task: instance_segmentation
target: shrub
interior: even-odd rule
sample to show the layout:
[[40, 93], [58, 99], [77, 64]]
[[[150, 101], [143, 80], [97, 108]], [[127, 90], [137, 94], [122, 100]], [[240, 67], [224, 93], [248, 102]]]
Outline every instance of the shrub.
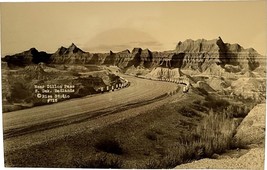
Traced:
[[235, 127], [233, 119], [228, 116], [227, 114], [215, 112], [211, 109], [208, 114], [201, 121], [195, 128], [187, 133], [183, 133], [177, 138], [177, 142], [169, 147], [163, 156], [163, 158], [150, 160], [146, 163], [146, 168], [172, 168], [182, 163], [188, 162], [192, 160], [196, 160], [207, 157], [211, 157], [215, 153], [222, 153], [227, 149], [231, 148], [232, 142], [232, 138], [235, 131]]
[[178, 111], [180, 113], [184, 116], [189, 117], [199, 116], [197, 112], [192, 109], [185, 106], [181, 107]]
[[197, 105], [201, 105], [202, 103], [202, 101], [200, 100], [196, 100], [192, 102]]
[[139, 76], [143, 74], [139, 72], [135, 74], [137, 75], [135, 76]]
[[231, 141], [235, 131], [235, 124], [234, 120], [230, 118], [227, 114], [217, 113], [212, 110], [210, 110], [209, 114], [208, 114], [191, 134], [191, 135], [198, 134], [200, 135], [200, 140], [195, 140], [192, 145], [195, 146], [202, 146], [204, 154], [202, 155], [205, 157], [209, 157], [214, 153], [220, 153], [231, 147]]
[[239, 118], [244, 118], [254, 106], [253, 104], [237, 104], [233, 105], [229, 105], [226, 109], [223, 110], [224, 114], [226, 114], [230, 116], [230, 117]]
[[11, 86], [11, 94], [9, 100], [12, 102], [21, 102], [23, 99], [28, 98], [32, 96], [31, 90], [24, 84], [26, 83], [22, 81], [20, 82], [18, 81], [14, 83]]
[[223, 99], [217, 98], [210, 95], [209, 95], [204, 99], [207, 101], [203, 102], [203, 106], [207, 107], [214, 110], [215, 111], [221, 111], [225, 108], [231, 104], [227, 101]]
[[204, 89], [197, 87], [196, 88], [197, 92], [196, 90], [197, 94], [208, 96], [206, 95], [210, 94]]
[[153, 141], [157, 140], [157, 134], [155, 132], [151, 131], [145, 133], [146, 138]]
[[102, 154], [97, 154], [93, 157], [91, 157], [86, 160], [79, 160], [74, 162], [74, 166], [77, 168], [121, 168], [122, 166], [122, 162], [118, 157], [114, 156], [115, 155], [100, 153]]
[[150, 159], [146, 162], [145, 167], [147, 169], [158, 169], [162, 167], [162, 161], [157, 159]]
[[102, 138], [104, 139], [100, 139], [97, 143], [96, 141], [95, 148], [101, 151], [108, 152], [106, 153], [111, 153], [115, 154], [120, 155], [123, 153], [123, 150], [118, 141], [114, 139]]
[[77, 71], [73, 71], [72, 74], [73, 76], [78, 77], [80, 76], [80, 73]]

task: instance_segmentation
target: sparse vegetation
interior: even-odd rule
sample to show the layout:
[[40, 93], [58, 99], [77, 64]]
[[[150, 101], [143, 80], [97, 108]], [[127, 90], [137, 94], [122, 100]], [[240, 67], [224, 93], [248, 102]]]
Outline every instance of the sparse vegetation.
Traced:
[[157, 140], [157, 134], [155, 132], [151, 131], [145, 133], [146, 138], [153, 141]]
[[[75, 92], [65, 93], [63, 94], [70, 95], [70, 99], [80, 97], [97, 93], [96, 88], [101, 86], [105, 86], [104, 80], [105, 78], [105, 82], [109, 82], [112, 84], [120, 83], [120, 78], [113, 74], [105, 71], [101, 68], [96, 66], [76, 66], [78, 65], [70, 66], [61, 66], [53, 65], [45, 66], [45, 69], [38, 65], [30, 65], [24, 68], [20, 68], [10, 71], [8, 76], [8, 80], [5, 87], [10, 87], [3, 90], [9, 95], [4, 96], [7, 100], [8, 105], [3, 105], [4, 111], [13, 111], [17, 109], [27, 108], [23, 106], [26, 104], [30, 107], [43, 105], [52, 103], [48, 103], [46, 98], [40, 98], [36, 97], [37, 93], [35, 91], [34, 85], [44, 86], [57, 84], [66, 85], [70, 84], [75, 86]], [[54, 95], [55, 93], [53, 90], [52, 93], [41, 93], [47, 95]], [[97, 71], [93, 76], [89, 73], [95, 71]], [[21, 105], [21, 107], [15, 107], [14, 102], [17, 105]], [[66, 99], [58, 99], [58, 101], [68, 100]], [[10, 109], [12, 105], [14, 106], [13, 109]], [[48, 90], [47, 87], [43, 89]], [[84, 73], [83, 75], [80, 73]]]
[[[118, 67], [125, 73], [138, 77], [150, 79], [164, 77], [172, 80], [181, 77], [187, 77], [192, 85], [189, 91], [177, 97], [171, 92], [172, 102], [164, 105], [159, 105], [155, 108], [137, 103], [147, 104], [147, 99], [135, 98], [135, 92], [128, 97], [138, 104], [129, 102], [120, 100], [113, 105], [108, 105], [104, 107], [97, 107], [101, 104], [96, 104], [96, 114], [89, 118], [91, 112], [84, 108], [77, 109], [77, 114], [58, 116], [46, 119], [45, 125], [52, 123], [50, 132], [52, 136], [47, 135], [42, 144], [36, 145], [36, 141], [31, 144], [26, 144], [24, 149], [16, 149], [5, 150], [5, 160], [6, 166], [23, 167], [54, 167], [95, 168], [172, 168], [182, 163], [207, 157], [212, 158], [214, 154], [219, 154], [230, 148], [243, 147], [242, 143], [233, 140], [236, 128], [241, 121], [248, 113], [256, 102], [261, 102], [265, 100], [265, 71], [259, 67], [261, 63], [256, 58], [264, 58], [253, 49], [245, 49], [237, 44], [226, 44], [220, 39], [208, 41], [203, 39], [195, 41], [189, 40], [178, 43], [175, 50], [160, 52], [153, 52], [147, 49], [134, 48], [132, 52], [128, 50], [116, 53], [87, 53], [72, 44], [69, 48], [62, 47], [52, 54], [38, 51], [34, 48], [19, 54], [7, 56], [1, 60], [6, 62], [3, 70], [5, 79], [3, 89], [4, 98], [3, 111], [9, 111], [47, 104], [47, 99], [36, 98], [35, 90], [34, 85], [67, 84], [75, 85], [75, 92], [70, 92], [70, 98], [79, 97], [97, 93], [104, 92], [103, 87], [107, 85], [113, 86], [121, 83]], [[116, 114], [116, 111], [131, 108], [145, 108], [135, 117], [134, 111], [122, 118], [117, 119], [116, 115], [107, 115], [112, 116], [113, 121], [101, 119], [108, 114]], [[64, 137], [55, 133], [66, 130], [65, 127], [77, 127], [80, 131], [71, 132]], [[21, 132], [35, 124], [27, 124], [27, 126], [7, 128], [7, 132], [17, 131]], [[151, 99], [152, 104], [165, 103], [161, 99], [167, 96], [169, 92]], [[28, 134], [24, 137], [19, 136], [15, 141], [23, 139], [29, 140], [39, 138]], [[42, 126], [34, 117], [28, 116], [27, 120], [35, 122], [36, 126]], [[104, 103], [112, 102], [113, 97], [108, 94], [109, 100]], [[8, 144], [16, 142], [10, 140], [6, 140]], [[153, 85], [148, 85], [144, 88], [153, 88]], [[93, 122], [91, 127], [86, 124], [91, 121]], [[87, 102], [81, 102], [81, 105], [87, 105]], [[241, 61], [245, 58], [249, 59], [245, 62]], [[261, 73], [264, 78], [259, 80]], [[56, 96], [61, 101], [66, 100]], [[69, 122], [66, 126], [62, 122]], [[64, 112], [65, 108], [58, 113]], [[197, 54], [195, 49], [199, 49]], [[94, 104], [94, 100], [89, 105]], [[65, 126], [61, 129], [57, 127]], [[79, 111], [80, 117], [77, 116]]]
[[148, 130], [145, 132], [145, 134], [146, 138], [152, 141], [154, 141], [158, 140], [160, 135], [162, 135], [162, 131], [161, 133], [160, 129], [157, 129], [153, 128]]
[[[228, 102], [218, 96], [208, 97], [193, 96], [194, 100], [192, 100], [192, 96], [186, 95], [183, 99], [184, 103], [177, 102], [171, 104], [167, 104], [131, 119], [96, 130], [91, 133], [85, 133], [48, 143], [44, 146], [28, 148], [12, 154], [16, 159], [8, 161], [15, 166], [26, 165], [35, 165], [47, 167], [61, 167], [96, 168], [172, 168], [182, 163], [207, 157], [212, 158], [215, 153], [220, 154], [231, 148], [237, 147], [232, 140], [234, 134], [238, 123], [235, 119], [242, 119], [252, 107], [236, 102]], [[59, 165], [53, 158], [67, 153], [71, 154], [73, 159], [69, 160], [64, 163]], [[45, 162], [41, 161], [44, 155], [49, 155]], [[57, 145], [60, 149], [53, 151]], [[35, 151], [41, 152], [44, 154], [37, 154]], [[61, 145], [67, 142], [67, 146]], [[10, 153], [5, 154], [10, 155]]]
[[224, 110], [225, 114], [230, 113], [232, 117], [237, 118], [244, 118], [254, 106], [254, 105], [252, 102], [251, 105], [247, 104], [248, 105], [230, 105]]
[[74, 168], [121, 168], [122, 166], [122, 162], [119, 157], [115, 156], [111, 154], [103, 153], [99, 153], [83, 161], [79, 160], [76, 161], [74, 166], [76, 167]]
[[224, 109], [225, 108], [230, 105], [230, 103], [224, 99], [222, 99], [218, 97], [210, 95], [207, 95], [204, 102], [201, 104], [204, 106], [211, 109], [214, 109], [214, 111], [220, 111]]
[[232, 138], [234, 134], [235, 130], [234, 121], [229, 117], [227, 115], [216, 113], [212, 110], [211, 110], [208, 115], [204, 117], [200, 123], [190, 132], [186, 134], [181, 135], [173, 145], [168, 149], [166, 151], [162, 159], [153, 160], [149, 160], [146, 165], [146, 168], [172, 168], [182, 163], [187, 162], [191, 160], [195, 160], [200, 159], [206, 157], [211, 157], [215, 153], [221, 153], [230, 148], [232, 143]]
[[101, 139], [95, 144], [95, 148], [99, 150], [104, 152], [111, 153], [119, 155], [121, 155], [123, 152], [122, 148], [120, 144], [117, 139], [110, 138], [104, 137], [106, 138]]
[[193, 109], [188, 107], [189, 106], [184, 106], [179, 109], [179, 113], [183, 115], [183, 116], [190, 117], [199, 116], [197, 112]]

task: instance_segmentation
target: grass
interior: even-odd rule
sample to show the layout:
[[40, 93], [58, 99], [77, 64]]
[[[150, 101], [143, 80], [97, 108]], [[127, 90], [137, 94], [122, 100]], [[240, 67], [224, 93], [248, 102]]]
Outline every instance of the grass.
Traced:
[[104, 153], [99, 153], [95, 155], [90, 157], [85, 160], [82, 161], [80, 160], [75, 161], [75, 168], [121, 168], [122, 166], [122, 162], [119, 157], [115, 156], [111, 154], [111, 155]]
[[[54, 84], [67, 85], [71, 84], [75, 86], [75, 93], [63, 93], [70, 95], [70, 99], [74, 98], [83, 97], [89, 95], [96, 94], [97, 92], [94, 88], [106, 86], [103, 80], [107, 78], [112, 84], [116, 84], [121, 83], [119, 78], [120, 77], [110, 73], [100, 74], [96, 76], [81, 77], [79, 72], [84, 72], [86, 71], [84, 66], [67, 66], [72, 68], [68, 70], [66, 66], [63, 72], [60, 67], [52, 66], [54, 71], [50, 72], [48, 71], [46, 72], [40, 68], [41, 69], [36, 69], [38, 65], [33, 65], [26, 68], [22, 68], [18, 69], [14, 72], [8, 74], [8, 80], [3, 89], [5, 93], [4, 98], [6, 98], [8, 103], [12, 104], [14, 103], [18, 103], [22, 104], [26, 103], [32, 106], [39, 106], [49, 104], [46, 98], [36, 98], [37, 93], [35, 90], [34, 85], [45, 85], [43, 86]], [[94, 71], [102, 70], [99, 66], [91, 66], [87, 65], [87, 72]], [[13, 107], [12, 109], [8, 106], [3, 105], [4, 110], [5, 112], [23, 108], [24, 107]], [[53, 91], [50, 95], [60, 94]], [[61, 99], [57, 101], [59, 102], [65, 100], [69, 99]], [[51, 69], [51, 65], [49, 68], [47, 65], [46, 69]], [[41, 93], [40, 89], [38, 93], [44, 94], [46, 93]]]
[[[234, 147], [232, 139], [237, 125], [235, 118], [243, 118], [251, 108], [240, 103], [228, 102], [217, 96], [203, 98], [197, 95], [191, 96], [189, 94], [183, 96], [182, 103], [178, 102], [164, 105], [156, 109], [152, 109], [144, 114], [138, 116], [97, 130], [86, 132], [54, 141], [49, 142], [39, 146], [33, 146], [29, 148], [11, 153], [5, 153], [5, 160], [10, 166], [25, 167], [29, 166], [42, 167], [59, 167], [94, 168], [173, 168], [180, 164], [207, 157], [212, 158], [215, 153], [219, 154], [230, 148]], [[69, 155], [68, 160], [66, 155]]]
[[223, 99], [219, 98], [221, 97], [210, 95], [208, 95], [203, 102], [202, 105], [208, 108], [213, 109], [217, 111], [220, 111], [229, 106], [230, 104], [227, 100]]
[[156, 133], [152, 131], [149, 131], [145, 133], [146, 138], [152, 141], [158, 140], [157, 139], [157, 134]]
[[200, 123], [190, 132], [180, 136], [177, 140], [171, 147], [167, 149], [161, 159], [154, 159], [148, 161], [145, 168], [172, 168], [182, 163], [189, 162], [192, 160], [196, 160], [207, 157], [211, 157], [215, 153], [221, 153], [230, 148], [232, 143], [232, 138], [236, 129], [233, 119], [223, 114], [215, 113], [212, 109], [208, 115], [204, 117]]
[[[182, 163], [189, 162], [193, 160], [197, 160], [203, 158], [212, 158], [214, 154], [219, 154], [224, 152], [228, 149], [240, 147], [233, 143], [233, 137], [235, 133], [236, 128], [238, 124], [236, 122], [233, 118], [244, 118], [253, 106], [243, 105], [230, 105], [230, 103], [223, 99], [207, 96], [205, 101], [198, 100], [193, 102], [194, 104], [204, 106], [208, 108], [208, 114], [202, 118], [202, 119], [195, 128], [194, 128], [188, 133], [181, 135], [177, 140], [170, 148], [166, 150], [165, 154], [159, 159], [152, 159], [147, 162], [146, 168], [172, 168]], [[183, 116], [190, 117], [198, 116], [198, 114], [193, 114], [192, 109], [185, 106], [182, 106], [179, 111]], [[203, 108], [200, 107], [200, 110], [203, 111]]]
[[[233, 118], [244, 118], [253, 107], [253, 103], [250, 105], [242, 104], [244, 105], [230, 105], [230, 103], [225, 100], [207, 96], [205, 101], [198, 100], [193, 102], [195, 104], [205, 106], [210, 108], [207, 114], [192, 131], [181, 136], [173, 146], [169, 148], [165, 154], [162, 159], [155, 160], [149, 160], [145, 168], [172, 168], [182, 163], [189, 162], [192, 160], [197, 160], [203, 158], [212, 158], [215, 153], [218, 154], [225, 152], [227, 149], [236, 148], [240, 148], [243, 146], [238, 146], [238, 144], [234, 143], [233, 138], [236, 129], [238, 125]], [[187, 113], [193, 110], [183, 107], [179, 110], [182, 115], [188, 117], [192, 117], [192, 115]], [[215, 108], [216, 112], [213, 110]]]
[[122, 147], [121, 147], [119, 142], [115, 139], [109, 138], [106, 137], [100, 140], [95, 144], [95, 148], [99, 150], [107, 153], [111, 153], [115, 154], [120, 155], [123, 153]]
[[235, 132], [235, 124], [233, 119], [229, 116], [225, 114], [221, 113], [217, 113], [212, 110], [210, 110], [208, 115], [205, 117], [191, 134], [191, 136], [195, 135], [199, 135], [201, 137], [197, 140], [193, 140], [192, 145], [196, 147], [194, 148], [200, 147], [203, 151], [202, 155], [196, 155], [198, 156], [207, 157], [211, 157], [213, 153], [221, 153], [226, 150], [224, 149], [229, 149], [231, 145], [231, 140]]
[[183, 115], [183, 116], [190, 117], [201, 116], [197, 113], [198, 112], [193, 109], [187, 106], [184, 106], [179, 109], [179, 113]]

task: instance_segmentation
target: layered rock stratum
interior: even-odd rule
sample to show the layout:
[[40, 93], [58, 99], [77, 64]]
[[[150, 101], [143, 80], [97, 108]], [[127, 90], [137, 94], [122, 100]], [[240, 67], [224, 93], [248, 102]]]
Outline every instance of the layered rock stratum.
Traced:
[[212, 40], [199, 39], [195, 40], [188, 39], [183, 42], [179, 42], [174, 50], [172, 50], [161, 52], [153, 52], [148, 49], [135, 48], [131, 51], [127, 49], [123, 51], [115, 53], [111, 51], [108, 53], [92, 53], [83, 51], [74, 44], [71, 44], [68, 48], [64, 47], [60, 47], [55, 53], [51, 54], [44, 52], [40, 52], [34, 48], [18, 54], [5, 56], [2, 60], [7, 62], [9, 66], [25, 66], [29, 64], [36, 64], [40, 62], [55, 64], [80, 64], [113, 65], [126, 70], [131, 67], [140, 68], [151, 69], [151, 70], [157, 67], [174, 68], [185, 69], [190, 69], [201, 73], [207, 71], [211, 68], [215, 68], [215, 70], [221, 69], [233, 72], [244, 70], [249, 70], [253, 71], [259, 67], [263, 57], [252, 48], [245, 49], [238, 44], [234, 44], [224, 43], [220, 37]]
[[[136, 48], [132, 49], [131, 51], [127, 49], [123, 51], [117, 52], [110, 51], [107, 53], [92, 53], [83, 51], [73, 43], [68, 47], [61, 47], [54, 53], [50, 54], [33, 48], [18, 54], [5, 56], [2, 60], [9, 68], [16, 67], [25, 67], [41, 63], [53, 65], [95, 65], [116, 66], [125, 73], [137, 76], [143, 76], [146, 78], [167, 80], [174, 79], [185, 76], [193, 76], [193, 81], [196, 87], [211, 87], [209, 88], [204, 88], [210, 92], [215, 91], [221, 91], [227, 95], [231, 94], [234, 96], [241, 96], [247, 99], [249, 98], [261, 101], [265, 99], [265, 87], [266, 64], [265, 57], [256, 52], [253, 48], [246, 49], [238, 44], [225, 43], [220, 37], [212, 40], [199, 39], [195, 40], [188, 39], [183, 42], [178, 42], [175, 49], [161, 52], [153, 51], [148, 49]], [[197, 84], [199, 77], [205, 78], [200, 82]]]

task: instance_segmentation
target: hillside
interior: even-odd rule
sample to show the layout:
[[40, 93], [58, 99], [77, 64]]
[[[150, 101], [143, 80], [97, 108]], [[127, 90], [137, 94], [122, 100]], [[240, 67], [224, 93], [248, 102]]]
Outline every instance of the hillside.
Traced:
[[[204, 91], [211, 93], [216, 91], [223, 95], [230, 95], [234, 98], [242, 98], [245, 100], [253, 100], [259, 102], [264, 101], [266, 96], [265, 91], [265, 81], [266, 69], [265, 71], [266, 62], [264, 56], [260, 55], [253, 48], [246, 49], [238, 44], [225, 43], [220, 37], [212, 40], [199, 39], [195, 40], [188, 39], [183, 42], [178, 42], [174, 50], [160, 52], [150, 51], [149, 49], [135, 48], [131, 51], [127, 49], [116, 53], [112, 51], [105, 53], [92, 53], [83, 51], [73, 43], [68, 47], [60, 47], [56, 52], [51, 54], [32, 48], [27, 51], [13, 55], [5, 56], [2, 60], [8, 66], [3, 68], [4, 70], [13, 69], [29, 69], [29, 66], [36, 66], [36, 64], [43, 63], [49, 68], [58, 67], [69, 67], [78, 66], [82, 67], [86, 65], [109, 66], [114, 66], [119, 68], [123, 73], [135, 76], [140, 76], [144, 78], [168, 81], [185, 77], [190, 78], [192, 87], [204, 89]], [[32, 78], [32, 80], [40, 76], [45, 78], [46, 73], [39, 70]], [[30, 70], [29, 72], [28, 77], [33, 74]], [[104, 82], [109, 85], [109, 80]], [[4, 97], [8, 96], [10, 94], [5, 94]], [[76, 69], [75, 73], [79, 73]]]
[[[6, 62], [2, 62], [3, 84], [2, 88], [3, 94], [3, 112], [8, 112], [41, 105], [49, 104], [53, 103], [48, 101], [48, 95], [53, 96], [60, 96], [58, 97], [49, 97], [52, 98], [57, 98], [57, 102], [69, 99], [82, 97], [85, 96], [100, 93], [98, 90], [100, 87], [113, 86], [115, 87], [115, 85], [121, 83], [120, 77], [114, 74], [110, 71], [96, 66], [82, 66], [74, 65], [52, 66], [48, 66], [43, 63], [39, 63], [38, 65], [29, 65], [23, 68], [9, 69]], [[58, 92], [48, 87], [53, 85], [72, 86], [75, 88], [66, 88], [60, 87]], [[39, 89], [34, 86], [39, 86], [44, 87]], [[42, 95], [42, 97], [37, 97], [38, 93]], [[69, 89], [65, 93], [64, 89]], [[50, 92], [44, 92], [48, 90]], [[63, 89], [63, 92], [59, 91]], [[70, 96], [68, 97], [62, 97], [65, 96]]]
[[[259, 104], [253, 108], [244, 119], [237, 129], [237, 132], [234, 137], [234, 140], [236, 140], [237, 144], [240, 149], [236, 150], [230, 150], [223, 154], [219, 156], [217, 155], [218, 159], [209, 159], [207, 158], [189, 163], [180, 165], [175, 168], [179, 169], [198, 168], [224, 169], [264, 169], [264, 149], [265, 127], [265, 120], [266, 104]], [[242, 149], [243, 148], [250, 148], [248, 149]]]
[[244, 70], [248, 70], [252, 71], [259, 68], [261, 61], [263, 57], [251, 48], [245, 49], [238, 44], [234, 44], [224, 43], [220, 37], [212, 40], [199, 39], [195, 40], [188, 39], [183, 42], [179, 42], [174, 50], [159, 52], [153, 52], [148, 49], [134, 48], [132, 51], [126, 50], [116, 53], [111, 51], [108, 53], [93, 53], [85, 52], [72, 43], [68, 48], [64, 47], [60, 47], [54, 54], [48, 54], [44, 52], [40, 52], [34, 48], [21, 53], [9, 56], [5, 56], [2, 60], [7, 62], [9, 66], [15, 65], [18, 66], [25, 66], [27, 65], [41, 62], [55, 64], [80, 64], [113, 65], [126, 70], [131, 67], [139, 68], [152, 69], [156, 67], [178, 68], [186, 70], [188, 69], [203, 73], [213, 65], [217, 65], [220, 68], [232, 71], [233, 69], [239, 71]]
[[37, 64], [41, 62], [48, 63], [50, 63], [50, 60], [51, 54], [49, 54], [45, 52], [40, 52], [36, 49], [34, 48], [32, 48], [28, 50], [21, 53], [16, 54], [12, 55], [8, 55], [3, 58], [2, 57], [2, 61], [5, 61], [8, 65], [10, 67], [16, 67], [14, 66], [24, 67], [30, 64]]
[[73, 43], [67, 48], [63, 47], [61, 47], [53, 54], [52, 54], [50, 59], [51, 63], [62, 64], [83, 64], [87, 63], [89, 58], [90, 58], [90, 54], [87, 52], [85, 52], [80, 49]]
[[[155, 52], [148, 49], [136, 48], [132, 50], [127, 49], [119, 52], [97, 53], [85, 52], [73, 43], [68, 47], [60, 47], [55, 53], [51, 54], [40, 52], [34, 48], [2, 59], [3, 80], [3, 112], [10, 112], [4, 113], [5, 161], [7, 166], [16, 167], [44, 167], [95, 168], [154, 168], [158, 169], [180, 167], [192, 167], [195, 162], [199, 168], [204, 160], [204, 168], [213, 167], [214, 161], [219, 166], [231, 167], [233, 163], [238, 162], [240, 166], [245, 167], [248, 160], [252, 157], [257, 161], [262, 161], [262, 148], [255, 148], [247, 150], [248, 145], [262, 142], [265, 129], [261, 127], [264, 114], [258, 115], [264, 108], [250, 110], [257, 104], [265, 102], [266, 98], [265, 58], [251, 48], [245, 49], [239, 45], [226, 43], [220, 38], [212, 40], [199, 39], [194, 40], [189, 39], [178, 43], [175, 49], [161, 52]], [[233, 159], [225, 161], [224, 157]], [[188, 164], [184, 164], [192, 161], [198, 161]], [[40, 107], [46, 104], [53, 104]]]

